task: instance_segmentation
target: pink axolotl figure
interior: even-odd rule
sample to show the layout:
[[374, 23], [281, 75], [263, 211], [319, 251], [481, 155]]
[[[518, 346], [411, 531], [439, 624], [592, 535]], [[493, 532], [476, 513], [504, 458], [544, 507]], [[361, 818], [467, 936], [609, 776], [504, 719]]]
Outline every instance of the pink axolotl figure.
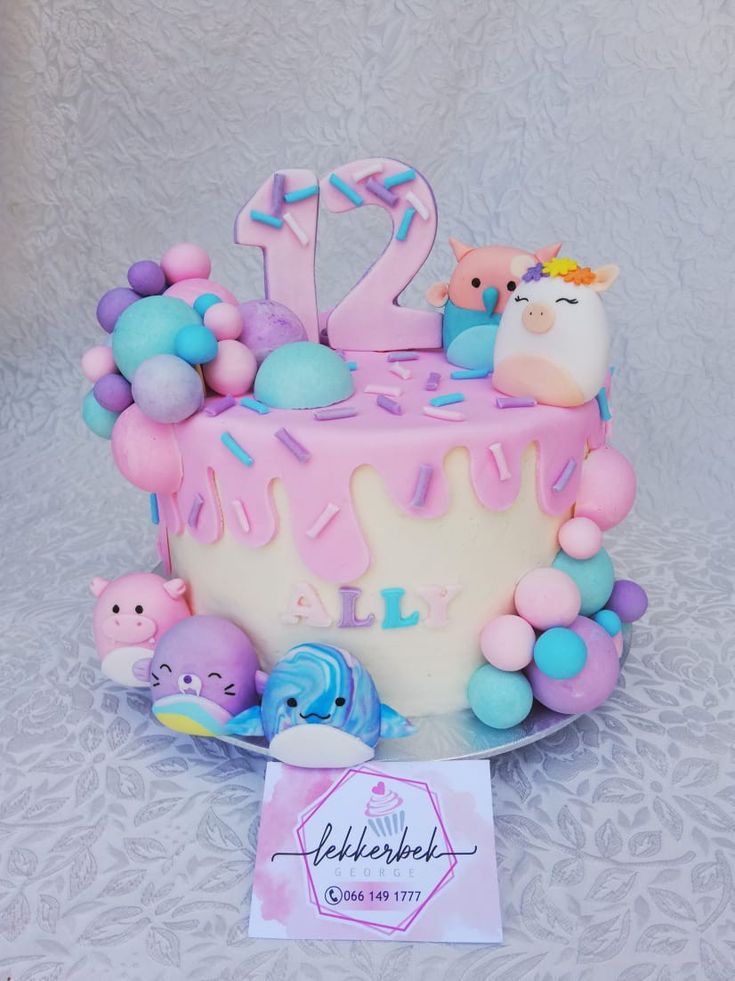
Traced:
[[96, 649], [102, 663], [102, 672], [111, 680], [120, 685], [135, 687], [148, 687], [151, 661], [155, 645], [164, 632], [180, 621], [192, 615], [185, 596], [186, 584], [180, 579], [166, 580], [154, 573], [134, 573], [125, 575], [111, 581], [97, 577], [90, 584], [91, 591], [98, 598], [93, 615], [93, 624]]
[[558, 254], [560, 243], [544, 247], [533, 253], [515, 247], [498, 245], [475, 247], [466, 245], [452, 237], [448, 241], [457, 260], [457, 265], [448, 283], [435, 283], [427, 292], [426, 297], [431, 304], [438, 307], [444, 306], [442, 337], [442, 344], [450, 363], [465, 368], [494, 371], [493, 359], [495, 340], [500, 319], [509, 297], [516, 291], [518, 280], [512, 269], [513, 261], [520, 257], [526, 257], [529, 265], [539, 261], [544, 262]]

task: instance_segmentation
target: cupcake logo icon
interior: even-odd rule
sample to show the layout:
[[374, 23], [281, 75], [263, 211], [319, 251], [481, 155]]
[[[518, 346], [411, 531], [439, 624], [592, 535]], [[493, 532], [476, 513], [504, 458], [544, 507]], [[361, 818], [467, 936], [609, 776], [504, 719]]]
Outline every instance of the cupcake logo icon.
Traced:
[[364, 812], [370, 826], [374, 833], [381, 837], [391, 837], [401, 833], [405, 826], [405, 812], [402, 807], [403, 799], [394, 791], [387, 788], [385, 782], [382, 780], [372, 787], [372, 792]]

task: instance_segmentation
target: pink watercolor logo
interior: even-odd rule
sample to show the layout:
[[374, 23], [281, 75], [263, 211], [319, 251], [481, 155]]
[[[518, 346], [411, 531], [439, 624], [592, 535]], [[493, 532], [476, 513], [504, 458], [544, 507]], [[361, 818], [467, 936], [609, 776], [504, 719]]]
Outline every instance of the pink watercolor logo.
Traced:
[[444, 886], [453, 878], [459, 855], [474, 855], [477, 849], [455, 853], [443, 820], [438, 798], [427, 783], [360, 768], [347, 770], [319, 799], [299, 815], [296, 832], [301, 852], [276, 853], [270, 859], [298, 856], [303, 857], [310, 901], [321, 916], [361, 924], [387, 935], [406, 931]]

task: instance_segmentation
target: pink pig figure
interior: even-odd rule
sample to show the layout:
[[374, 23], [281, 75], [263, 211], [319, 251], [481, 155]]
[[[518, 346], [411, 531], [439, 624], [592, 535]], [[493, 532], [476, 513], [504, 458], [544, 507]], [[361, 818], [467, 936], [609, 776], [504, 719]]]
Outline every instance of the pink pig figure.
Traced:
[[91, 591], [98, 598], [93, 615], [93, 626], [96, 647], [104, 675], [119, 685], [137, 687], [149, 687], [150, 664], [156, 642], [167, 629], [192, 614], [185, 596], [187, 585], [180, 579], [166, 580], [154, 573], [132, 573], [110, 581], [96, 576], [90, 584]]
[[427, 300], [434, 306], [444, 306], [442, 342], [448, 361], [460, 367], [493, 371], [495, 339], [501, 315], [509, 298], [517, 288], [517, 278], [511, 268], [513, 261], [519, 256], [527, 258], [530, 265], [539, 261], [545, 262], [557, 255], [562, 245], [558, 243], [541, 248], [535, 254], [514, 247], [498, 245], [475, 247], [466, 245], [451, 237], [449, 242], [458, 263], [448, 283], [435, 283], [426, 293]]

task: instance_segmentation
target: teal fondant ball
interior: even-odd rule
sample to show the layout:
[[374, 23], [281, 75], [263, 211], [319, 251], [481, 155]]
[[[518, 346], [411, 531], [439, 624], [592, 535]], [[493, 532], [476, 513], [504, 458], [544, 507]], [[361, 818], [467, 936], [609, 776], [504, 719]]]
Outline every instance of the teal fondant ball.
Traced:
[[217, 294], [211, 293], [202, 293], [195, 301], [193, 305], [194, 310], [202, 317], [211, 306], [218, 304], [222, 302], [221, 298]]
[[553, 562], [554, 567], [566, 573], [574, 580], [580, 592], [581, 598], [581, 615], [591, 617], [604, 607], [612, 592], [614, 581], [614, 571], [612, 561], [604, 548], [591, 557], [583, 560], [574, 559], [561, 550]]
[[523, 673], [502, 671], [489, 664], [485, 664], [476, 670], [470, 680], [468, 687], [468, 699], [472, 710], [479, 720], [494, 729], [502, 730], [511, 728], [524, 720], [528, 715], [532, 707], [533, 697], [530, 684]]
[[570, 629], [559, 627], [554, 627], [541, 634], [534, 645], [533, 658], [538, 669], [551, 678], [560, 679], [571, 678], [579, 674], [586, 663], [588, 652], [584, 640]]
[[156, 295], [143, 298], [127, 307], [117, 320], [112, 336], [112, 350], [118, 369], [130, 382], [143, 361], [156, 355], [165, 354], [175, 355], [175, 340], [181, 328], [193, 324], [201, 325], [201, 318], [186, 302], [174, 297]]
[[180, 329], [175, 338], [175, 355], [192, 365], [209, 363], [217, 356], [218, 350], [217, 338], [213, 332], [205, 326], [196, 324], [190, 324]]
[[90, 430], [102, 438], [110, 439], [115, 422], [121, 413], [109, 410], [102, 407], [95, 397], [92, 390], [84, 397], [82, 408], [82, 418]]
[[609, 635], [614, 637], [622, 630], [622, 623], [620, 618], [617, 613], [609, 609], [603, 609], [594, 615], [593, 620], [604, 628]]
[[254, 390], [255, 398], [273, 408], [292, 409], [303, 409], [325, 407], [342, 401], [350, 397], [354, 391], [352, 374], [344, 360], [331, 348], [313, 342], [301, 341], [284, 345], [272, 351], [263, 361], [256, 376]]

